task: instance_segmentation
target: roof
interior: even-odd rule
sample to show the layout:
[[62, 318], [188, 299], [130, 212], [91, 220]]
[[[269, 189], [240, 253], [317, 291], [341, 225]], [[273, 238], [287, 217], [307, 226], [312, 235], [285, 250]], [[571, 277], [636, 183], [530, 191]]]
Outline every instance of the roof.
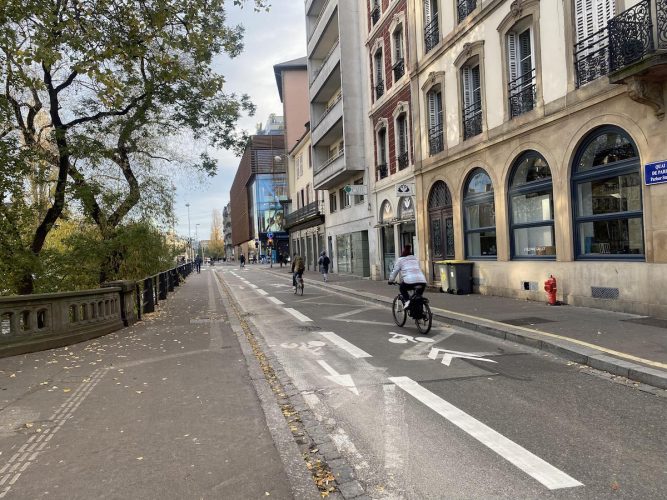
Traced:
[[274, 65], [273, 67], [279, 94], [281, 102], [283, 101], [282, 90], [282, 72], [286, 70], [292, 70], [296, 69], [301, 70], [307, 70], [307, 57], [303, 57], [299, 58]]

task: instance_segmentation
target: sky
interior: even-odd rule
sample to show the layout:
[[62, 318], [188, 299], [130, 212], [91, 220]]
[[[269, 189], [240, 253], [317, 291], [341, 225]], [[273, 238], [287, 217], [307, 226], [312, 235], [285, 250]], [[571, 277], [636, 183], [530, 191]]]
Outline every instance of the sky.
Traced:
[[[270, 114], [282, 115], [282, 104], [279, 97], [272, 65], [306, 56], [306, 43], [304, 2], [300, 0], [271, 0], [270, 12], [255, 12], [252, 7], [252, 0], [247, 0], [245, 8], [235, 7], [230, 0], [226, 6], [229, 25], [242, 24], [245, 28], [244, 51], [234, 60], [222, 55], [215, 60], [214, 69], [226, 78], [226, 91], [238, 94], [247, 93], [257, 108], [255, 115], [251, 117], [244, 116], [239, 123], [240, 128], [253, 134], [258, 123], [265, 123]], [[176, 190], [176, 233], [188, 238], [188, 209], [185, 205], [189, 203], [189, 223], [191, 238], [210, 239], [212, 213], [215, 208], [221, 211], [229, 201], [231, 186], [240, 160], [232, 151], [208, 149], [208, 153], [218, 160], [218, 174], [213, 179], [184, 176], [175, 180]]]

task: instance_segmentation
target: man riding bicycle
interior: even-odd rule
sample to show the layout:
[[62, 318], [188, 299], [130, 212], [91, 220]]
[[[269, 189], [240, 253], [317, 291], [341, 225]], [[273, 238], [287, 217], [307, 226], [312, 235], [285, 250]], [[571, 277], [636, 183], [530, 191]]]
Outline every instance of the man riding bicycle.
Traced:
[[411, 245], [405, 245], [400, 258], [395, 262], [394, 267], [389, 277], [389, 284], [393, 284], [394, 280], [400, 273], [401, 281], [399, 289], [403, 302], [404, 309], [408, 309], [410, 304], [408, 291], [415, 290], [416, 296], [421, 297], [426, 287], [426, 279], [420, 268], [416, 256], [411, 255]]
[[293, 287], [296, 291], [297, 281], [297, 277], [302, 280], [302, 276], [305, 269], [305, 264], [303, 258], [296, 253], [295, 253], [292, 261], [291, 268], [293, 275]]

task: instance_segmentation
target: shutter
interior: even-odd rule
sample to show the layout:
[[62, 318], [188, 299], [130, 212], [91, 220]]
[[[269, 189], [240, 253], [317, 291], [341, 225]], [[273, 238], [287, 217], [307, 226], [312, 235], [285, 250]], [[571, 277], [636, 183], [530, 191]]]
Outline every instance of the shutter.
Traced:
[[[595, 18], [594, 23], [594, 29], [599, 30], [605, 28], [610, 19], [614, 16], [615, 12], [615, 2], [612, 0], [595, 0], [596, 5], [594, 11]], [[593, 10], [592, 6], [590, 10]]]
[[442, 94], [439, 90], [437, 93], [436, 91], [436, 125], [440, 125], [443, 123], [442, 116]]
[[382, 51], [378, 50], [375, 55], [376, 71], [376, 85], [383, 81], [382, 74]]
[[472, 103], [481, 103], [481, 86], [480, 73], [480, 69], [479, 65], [478, 65], [471, 69], [472, 89]]
[[436, 92], [432, 89], [428, 94], [428, 111], [429, 125], [429, 129], [431, 129], [437, 125], [437, 120], [436, 97]]
[[405, 115], [400, 115], [397, 121], [398, 126], [399, 154], [403, 153], [407, 150], [406, 143], [406, 119]]
[[518, 76], [518, 67], [517, 40], [517, 34], [513, 32], [509, 32], [507, 36], [508, 56], [508, 81], [510, 85], [514, 82]]
[[424, 0], [424, 25], [427, 26], [431, 21], [433, 17], [433, 13], [431, 9], [431, 0]]
[[531, 31], [529, 28], [519, 35], [519, 49], [520, 59], [519, 76], [525, 75], [528, 80], [531, 76], [530, 73], [533, 68], [532, 60], [531, 39]]
[[472, 70], [469, 66], [464, 66], [461, 71], [462, 72], [463, 102], [463, 108], [466, 109], [473, 103], [472, 90]]

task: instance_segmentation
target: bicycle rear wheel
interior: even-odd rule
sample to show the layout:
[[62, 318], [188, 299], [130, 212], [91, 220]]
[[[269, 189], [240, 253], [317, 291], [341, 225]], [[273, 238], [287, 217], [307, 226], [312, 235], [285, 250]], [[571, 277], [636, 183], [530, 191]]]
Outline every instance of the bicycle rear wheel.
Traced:
[[299, 293], [302, 297], [303, 296], [304, 290], [304, 284], [302, 280], [301, 280], [298, 286]]
[[402, 297], [399, 295], [394, 298], [392, 305], [392, 312], [394, 320], [397, 325], [401, 327], [405, 324], [407, 317], [406, 311], [403, 307]]
[[424, 303], [422, 313], [420, 319], [415, 320], [416, 326], [420, 333], [425, 334], [429, 333], [432, 326], [432, 313], [428, 304], [429, 303]]

